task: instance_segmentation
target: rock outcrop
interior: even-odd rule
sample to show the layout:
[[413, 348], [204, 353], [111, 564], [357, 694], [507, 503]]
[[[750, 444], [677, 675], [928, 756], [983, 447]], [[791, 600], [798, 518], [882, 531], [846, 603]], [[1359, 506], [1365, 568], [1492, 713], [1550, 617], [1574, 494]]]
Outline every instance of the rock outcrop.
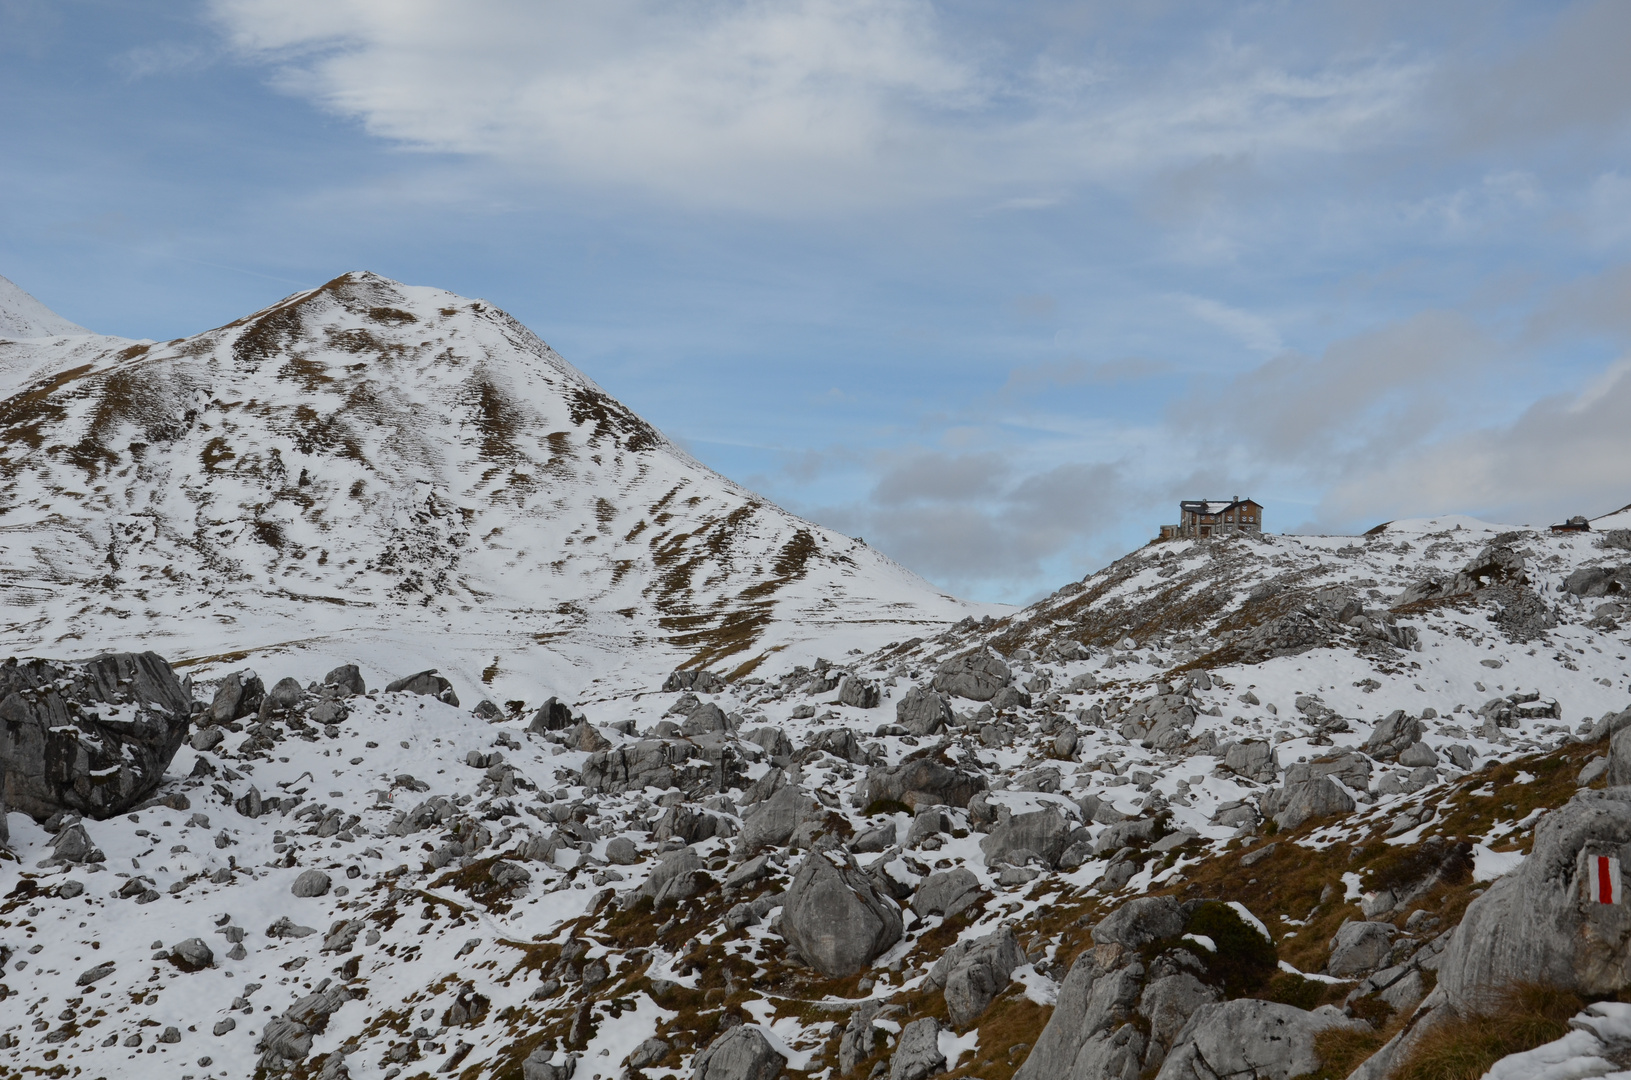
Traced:
[[4, 767], [4, 805], [42, 821], [64, 809], [99, 819], [126, 811], [153, 793], [188, 733], [192, 704], [190, 690], [157, 653], [114, 653], [83, 662], [11, 659], [0, 665], [0, 719], [7, 737], [0, 741], [0, 767]]

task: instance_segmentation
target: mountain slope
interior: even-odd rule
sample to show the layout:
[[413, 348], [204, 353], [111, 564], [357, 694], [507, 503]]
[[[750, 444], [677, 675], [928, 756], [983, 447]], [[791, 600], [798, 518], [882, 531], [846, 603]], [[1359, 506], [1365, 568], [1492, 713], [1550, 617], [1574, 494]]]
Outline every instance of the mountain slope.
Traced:
[[91, 332], [61, 317], [5, 277], [0, 276], [0, 339], [30, 339], [74, 335], [89, 335]]
[[639, 683], [676, 664], [738, 668], [799, 641], [816, 647], [831, 628], [858, 629], [862, 646], [959, 619], [971, 610], [860, 543], [800, 520], [705, 468], [594, 384], [515, 320], [486, 303], [353, 272], [212, 332], [165, 343], [80, 339], [0, 343], [0, 575], [9, 600], [1, 629], [15, 649], [52, 655], [140, 644], [178, 660], [235, 659], [273, 649], [362, 662], [384, 675], [408, 665], [441, 666], [468, 692], [531, 698], [546, 688], [578, 693], [595, 679]]

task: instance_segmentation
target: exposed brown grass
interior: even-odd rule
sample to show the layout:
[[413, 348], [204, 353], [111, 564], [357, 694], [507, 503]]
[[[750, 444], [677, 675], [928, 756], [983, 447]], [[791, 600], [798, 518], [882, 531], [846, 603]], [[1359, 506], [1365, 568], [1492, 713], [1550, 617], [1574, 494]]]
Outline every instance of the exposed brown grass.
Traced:
[[1478, 1012], [1439, 1021], [1419, 1036], [1409, 1056], [1394, 1072], [1395, 1080], [1479, 1080], [1499, 1058], [1538, 1047], [1568, 1033], [1568, 1020], [1585, 1005], [1581, 999], [1571, 992], [1543, 984], [1525, 983], [1505, 989]]

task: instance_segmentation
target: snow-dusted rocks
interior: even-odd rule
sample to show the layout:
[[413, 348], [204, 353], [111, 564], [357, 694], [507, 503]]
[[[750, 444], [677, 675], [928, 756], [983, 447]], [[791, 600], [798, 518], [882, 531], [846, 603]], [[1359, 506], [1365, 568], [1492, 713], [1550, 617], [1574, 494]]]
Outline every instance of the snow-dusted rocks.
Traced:
[[212, 966], [214, 962], [214, 952], [202, 938], [193, 937], [184, 940], [169, 948], [169, 956], [172, 961], [186, 970], [193, 971], [204, 969]]
[[428, 669], [390, 682], [386, 687], [386, 692], [404, 692], [430, 696], [454, 706], [458, 705], [459, 701], [450, 682], [438, 673], [437, 669]]
[[265, 695], [265, 688], [259, 677], [252, 669], [229, 674], [222, 678], [217, 685], [209, 711], [209, 718], [216, 724], [231, 722], [258, 712]]
[[1284, 786], [1266, 793], [1263, 802], [1263, 814], [1273, 818], [1281, 829], [1293, 829], [1313, 818], [1339, 815], [1352, 812], [1357, 804], [1352, 797], [1324, 774], [1305, 764], [1300, 763], [1286, 769]]
[[911, 900], [911, 907], [920, 917], [936, 914], [949, 918], [961, 913], [978, 900], [980, 893], [980, 882], [971, 871], [961, 866], [953, 869], [929, 874], [918, 886]]
[[1055, 865], [1072, 840], [1072, 825], [1056, 807], [1009, 816], [998, 824], [979, 844], [989, 867], [1008, 862], [1023, 865], [1035, 856], [1050, 867]]
[[900, 940], [903, 929], [899, 908], [877, 891], [875, 885], [848, 857], [836, 852], [812, 852], [804, 858], [786, 892], [780, 926], [782, 935], [808, 964], [831, 977], [852, 975]]
[[293, 883], [290, 891], [295, 897], [306, 898], [319, 897], [327, 894], [331, 886], [331, 880], [327, 874], [319, 870], [311, 869], [302, 872]]
[[691, 1080], [776, 1080], [787, 1061], [786, 1057], [776, 1050], [757, 1026], [738, 1025], [721, 1034], [697, 1057]]
[[150, 652], [109, 654], [79, 663], [38, 659], [8, 660], [0, 666], [0, 716], [9, 732], [0, 749], [0, 770], [4, 773], [6, 805], [41, 820], [66, 809], [97, 819], [126, 811], [153, 792], [186, 737], [192, 710], [191, 694], [161, 656]]

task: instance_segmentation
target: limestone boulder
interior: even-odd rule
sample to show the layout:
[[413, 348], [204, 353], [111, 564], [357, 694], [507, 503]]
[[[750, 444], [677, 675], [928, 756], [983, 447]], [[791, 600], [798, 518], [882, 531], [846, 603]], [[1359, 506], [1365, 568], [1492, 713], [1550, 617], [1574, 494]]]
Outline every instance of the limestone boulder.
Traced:
[[741, 1024], [730, 1028], [711, 1042], [696, 1059], [691, 1080], [776, 1080], [788, 1060], [774, 1049], [762, 1031], [755, 1025]]
[[1057, 808], [1048, 807], [1037, 811], [1012, 815], [997, 825], [980, 843], [988, 867], [1012, 860], [1017, 852], [1035, 852], [1049, 867], [1056, 867], [1060, 857], [1071, 843], [1072, 825]]
[[948, 700], [944, 695], [919, 687], [912, 687], [896, 705], [896, 721], [913, 736], [924, 737], [933, 735], [953, 723], [953, 713]]
[[1329, 943], [1331, 953], [1326, 973], [1339, 978], [1350, 978], [1370, 974], [1386, 964], [1396, 930], [1391, 924], [1350, 920], [1343, 923]]
[[842, 852], [813, 852], [805, 857], [785, 893], [780, 927], [783, 937], [812, 967], [834, 978], [854, 974], [899, 941], [904, 931], [899, 907], [880, 893], [872, 881]]
[[190, 689], [157, 653], [112, 653], [81, 662], [13, 658], [0, 665], [0, 715], [7, 737], [0, 740], [0, 775], [3, 779], [5, 806], [43, 821], [63, 809], [98, 819], [125, 812], [150, 795], [161, 783], [164, 772], [188, 735], [192, 708]]
[[930, 1016], [908, 1023], [902, 1030], [900, 1038], [890, 1063], [889, 1080], [926, 1080], [946, 1070], [947, 1062], [939, 1047], [940, 1022]]
[[911, 907], [920, 918], [934, 913], [950, 918], [962, 912], [976, 902], [980, 894], [979, 880], [972, 872], [962, 866], [933, 873], [923, 879], [912, 896]]
[[1224, 765], [1236, 774], [1261, 783], [1271, 783], [1279, 773], [1277, 754], [1268, 742], [1261, 740], [1248, 740], [1229, 744], [1223, 753]]
[[877, 707], [881, 699], [880, 687], [874, 682], [855, 675], [846, 675], [839, 689], [839, 703], [859, 709], [871, 709]]
[[1355, 1026], [1363, 1023], [1338, 1016], [1308, 1012], [1289, 1005], [1254, 999], [1243, 998], [1199, 1007], [1185, 1025], [1157, 1075], [1157, 1080], [1216, 1080], [1220, 1077], [1250, 1077], [1254, 1080], [1285, 1080], [1313, 1072], [1322, 1065], [1315, 1048], [1315, 1037], [1327, 1028]]
[[897, 766], [878, 766], [870, 768], [866, 777], [857, 787], [856, 804], [863, 807], [878, 801], [897, 801], [915, 809], [921, 805], [941, 804], [965, 809], [976, 794], [987, 789], [988, 783], [984, 776], [952, 767], [926, 755]]
[[449, 705], [458, 706], [459, 701], [451, 683], [434, 669], [429, 669], [393, 681], [386, 686], [386, 692], [404, 692], [433, 697]]
[[970, 942], [960, 942], [947, 950], [931, 969], [930, 980], [942, 987], [951, 1025], [960, 1031], [974, 1023], [1009, 983], [1014, 970], [1026, 963], [1026, 958], [1011, 930], [1005, 928]]
[[949, 660], [939, 667], [932, 682], [933, 689], [951, 695], [978, 701], [989, 701], [1003, 688], [1012, 683], [1011, 671], [999, 656], [983, 650]]
[[227, 675], [218, 684], [209, 711], [210, 719], [217, 724], [235, 721], [247, 716], [254, 716], [259, 710], [265, 695], [263, 682], [253, 670], [246, 670]]
[[1483, 895], [1474, 899], [1441, 957], [1438, 985], [1453, 1006], [1475, 1001], [1481, 991], [1518, 982], [1544, 982], [1589, 998], [1616, 992], [1631, 982], [1631, 908], [1622, 903], [1603, 903], [1601, 872], [1613, 863], [1599, 863], [1600, 858], [1617, 858], [1622, 876], [1631, 865], [1631, 788], [1581, 791], [1564, 806], [1545, 815], [1536, 828], [1532, 853], [1514, 870], [1494, 882]]
[[1142, 982], [1141, 969], [1115, 966], [1112, 956], [1121, 951], [1113, 945], [1103, 945], [1081, 952], [1061, 985], [1055, 1009], [1031, 1051], [1014, 1076], [1014, 1080], [1139, 1080], [1147, 1040], [1137, 1025], [1124, 1023], [1140, 998]]
[[1339, 787], [1327, 776], [1317, 775], [1294, 778], [1288, 768], [1285, 786], [1266, 793], [1263, 804], [1264, 815], [1272, 817], [1280, 829], [1293, 829], [1314, 818], [1336, 816], [1353, 812], [1356, 806], [1354, 799]]

